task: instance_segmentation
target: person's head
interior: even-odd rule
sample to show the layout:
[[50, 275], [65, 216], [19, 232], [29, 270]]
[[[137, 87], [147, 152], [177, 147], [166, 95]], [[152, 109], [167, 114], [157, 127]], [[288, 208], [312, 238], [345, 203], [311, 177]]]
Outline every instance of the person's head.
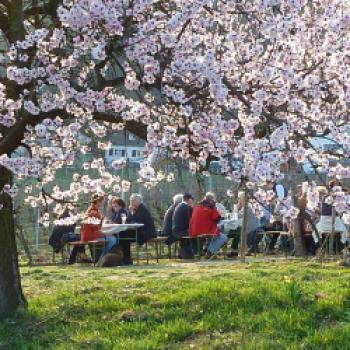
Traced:
[[188, 205], [192, 206], [193, 202], [193, 196], [191, 194], [187, 193], [183, 195], [183, 201], [187, 203]]
[[143, 201], [142, 195], [135, 193], [130, 196], [130, 206], [133, 210], [137, 210], [137, 209], [139, 206]]
[[183, 195], [181, 194], [176, 194], [173, 198], [173, 204], [177, 205], [177, 204], [181, 203], [183, 199]]
[[105, 195], [96, 193], [92, 195], [91, 199], [91, 203], [99, 208], [102, 208], [103, 206], [104, 200], [104, 196]]
[[118, 211], [125, 208], [126, 206], [124, 200], [118, 197], [113, 197], [111, 200], [111, 206], [113, 210]]
[[210, 202], [214, 202], [216, 201], [215, 196], [215, 194], [211, 192], [207, 192], [204, 197], [203, 200], [206, 201]]

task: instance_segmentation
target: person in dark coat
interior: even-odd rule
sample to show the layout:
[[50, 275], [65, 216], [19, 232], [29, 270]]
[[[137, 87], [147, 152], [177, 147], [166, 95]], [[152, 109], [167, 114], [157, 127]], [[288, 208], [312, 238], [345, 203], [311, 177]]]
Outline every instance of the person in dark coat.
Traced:
[[181, 203], [183, 199], [183, 195], [182, 194], [178, 194], [173, 197], [173, 203], [168, 209], [165, 214], [161, 233], [162, 236], [169, 237], [172, 233], [172, 222], [173, 214], [177, 205]]
[[[74, 234], [76, 223], [70, 225], [66, 225], [60, 224], [54, 226], [52, 233], [49, 239], [49, 245], [51, 245], [56, 253], [60, 252], [61, 249], [63, 249], [65, 243], [79, 241], [81, 236], [78, 234]], [[69, 264], [73, 264], [76, 262], [76, 258], [79, 253], [85, 255], [85, 245], [76, 245], [73, 249], [70, 254], [69, 260]], [[69, 218], [71, 214], [67, 206], [59, 216], [58, 219], [61, 220]], [[88, 260], [86, 257], [82, 259], [87, 262]]]
[[178, 240], [180, 241], [180, 247], [179, 258], [186, 259], [191, 259], [194, 257], [193, 250], [196, 244], [195, 240], [189, 239], [182, 239], [180, 238], [188, 236], [188, 232], [191, 218], [192, 214], [193, 196], [190, 194], [185, 194], [181, 203], [175, 208], [174, 213], [172, 219], [172, 234], [168, 238], [166, 243], [169, 245]]
[[[55, 225], [52, 232], [50, 237], [49, 238], [49, 245], [52, 246], [55, 253], [58, 253], [63, 249], [64, 245], [63, 236], [71, 233], [74, 234], [74, 232], [76, 224], [75, 223], [71, 225], [65, 225], [61, 224]], [[63, 211], [58, 217], [59, 221], [67, 218], [70, 216], [69, 209], [66, 207]]]
[[[137, 194], [132, 194], [130, 197], [130, 203], [129, 214], [127, 218], [127, 223], [141, 223], [145, 225], [137, 229], [137, 244], [141, 245], [150, 239], [157, 236], [156, 230], [153, 218], [149, 211], [143, 203], [142, 195]], [[132, 241], [136, 243], [135, 230], [126, 230], [128, 231], [120, 232], [119, 235], [120, 240], [119, 243], [123, 248], [124, 260], [124, 265], [132, 265], [131, 252], [130, 250]], [[125, 238], [129, 238], [126, 241]]]

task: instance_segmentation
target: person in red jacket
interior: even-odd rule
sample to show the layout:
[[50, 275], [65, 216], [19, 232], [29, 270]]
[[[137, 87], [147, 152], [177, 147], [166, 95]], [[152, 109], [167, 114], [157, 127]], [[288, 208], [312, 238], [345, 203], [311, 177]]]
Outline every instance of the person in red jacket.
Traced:
[[215, 196], [211, 193], [207, 193], [201, 203], [194, 208], [191, 219], [189, 229], [189, 235], [192, 237], [196, 237], [202, 235], [211, 235], [213, 236], [207, 250], [206, 258], [210, 259], [228, 240], [227, 236], [220, 232], [217, 225], [221, 218], [220, 214], [216, 207]]
[[103, 208], [104, 200], [104, 195], [94, 194], [91, 199], [91, 203], [85, 214], [85, 222], [82, 227], [81, 236], [81, 241], [86, 242], [96, 240], [102, 240], [106, 241], [105, 248], [102, 254], [102, 256], [110, 252], [113, 247], [118, 243], [116, 237], [109, 235], [104, 235], [101, 231], [103, 217], [100, 211], [101, 208]]

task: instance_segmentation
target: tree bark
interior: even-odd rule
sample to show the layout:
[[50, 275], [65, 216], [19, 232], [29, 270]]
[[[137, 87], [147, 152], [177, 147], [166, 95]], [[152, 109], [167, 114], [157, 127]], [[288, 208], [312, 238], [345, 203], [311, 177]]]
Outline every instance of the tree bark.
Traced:
[[[294, 245], [294, 252], [295, 256], [306, 256], [306, 249], [302, 235], [301, 224], [300, 219], [296, 217], [293, 221]], [[293, 158], [289, 163], [289, 186], [294, 207], [298, 207], [298, 198], [297, 194], [298, 178], [298, 164]]]
[[[0, 211], [0, 319], [9, 316], [19, 308], [26, 306], [26, 302], [22, 290], [18, 263], [18, 259], [14, 225], [12, 199], [6, 194], [1, 194], [3, 207]], [[4, 185], [12, 183], [12, 173], [4, 167], [0, 167], [0, 189], [2, 189]]]
[[248, 191], [246, 187], [245, 190], [244, 206], [243, 211], [243, 218], [241, 236], [241, 252], [240, 250], [241, 257], [241, 261], [244, 263], [246, 260], [247, 237], [248, 235], [247, 229], [248, 223], [248, 200], [249, 202]]

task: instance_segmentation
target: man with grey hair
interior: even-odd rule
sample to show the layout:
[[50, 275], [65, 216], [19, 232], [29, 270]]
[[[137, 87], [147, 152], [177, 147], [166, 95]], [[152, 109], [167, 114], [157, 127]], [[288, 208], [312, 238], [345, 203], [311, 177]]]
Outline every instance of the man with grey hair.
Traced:
[[127, 218], [127, 223], [141, 223], [144, 225], [137, 229], [137, 241], [136, 240], [136, 236], [133, 230], [124, 231], [119, 233], [119, 237], [120, 239], [119, 244], [122, 246], [124, 255], [124, 265], [131, 265], [132, 263], [130, 247], [131, 249], [131, 242], [136, 242], [140, 245], [142, 245], [150, 239], [157, 236], [154, 221], [149, 211], [143, 203], [143, 199], [141, 195], [135, 193], [130, 196], [130, 200], [129, 215]]
[[184, 259], [192, 259], [194, 255], [193, 254], [193, 243], [191, 239], [181, 239], [184, 237], [188, 236], [188, 229], [192, 213], [193, 197], [190, 193], [185, 193], [182, 197], [182, 201], [175, 207], [172, 218], [172, 224], [171, 235], [169, 235], [167, 239], [166, 244], [170, 245], [176, 241], [180, 240], [179, 258]]
[[176, 194], [173, 198], [173, 203], [167, 210], [164, 217], [162, 229], [161, 234], [163, 236], [169, 237], [172, 233], [172, 219], [174, 211], [178, 204], [182, 202], [183, 198], [183, 194]]

